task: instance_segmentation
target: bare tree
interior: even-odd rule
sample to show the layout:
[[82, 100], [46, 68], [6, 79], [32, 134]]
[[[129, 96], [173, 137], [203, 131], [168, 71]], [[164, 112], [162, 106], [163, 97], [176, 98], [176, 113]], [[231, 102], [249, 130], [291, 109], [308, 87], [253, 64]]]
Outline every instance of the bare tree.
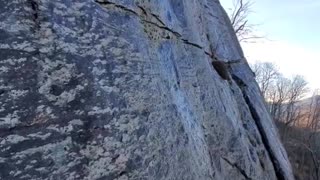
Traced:
[[252, 1], [248, 0], [233, 0], [233, 8], [229, 9], [232, 11], [229, 14], [231, 22], [232, 25], [237, 36], [239, 41], [242, 42], [248, 42], [255, 39], [263, 38], [265, 37], [255, 35], [255, 28], [258, 24], [252, 24], [248, 21], [248, 17], [251, 12], [252, 14], [252, 5], [253, 5]]
[[272, 116], [274, 120], [281, 120], [282, 117], [284, 112], [283, 110], [283, 106], [284, 104], [288, 99], [288, 95], [290, 83], [290, 80], [284, 77], [280, 74], [276, 77], [275, 81], [274, 85], [273, 83], [269, 91], [269, 95], [268, 95], [271, 101], [270, 110], [271, 116]]
[[256, 76], [256, 80], [261, 90], [261, 92], [266, 101], [270, 101], [270, 97], [267, 95], [271, 94], [267, 91], [269, 91], [271, 86], [274, 81], [279, 75], [279, 73], [277, 69], [275, 64], [268, 62], [256, 62], [252, 67], [252, 69]]
[[288, 125], [293, 122], [294, 122], [300, 118], [301, 114], [300, 108], [298, 107], [297, 106], [297, 102], [303, 98], [305, 94], [308, 90], [307, 85], [307, 83], [303, 76], [299, 75], [295, 75], [292, 79], [291, 81], [290, 88], [288, 92], [288, 101], [286, 104], [286, 116], [285, 121], [286, 125]]
[[[299, 162], [301, 167], [308, 167], [308, 168], [310, 172], [306, 175], [304, 175], [310, 179], [316, 179], [316, 180], [320, 179], [320, 156], [318, 140], [319, 140], [319, 131], [318, 133], [320, 122], [320, 94], [319, 90], [315, 90], [312, 96], [309, 101], [309, 105], [305, 107], [307, 108], [307, 110], [306, 115], [307, 113], [307, 118], [303, 118], [304, 121], [307, 120], [307, 128], [305, 129], [303, 134], [299, 135], [303, 137], [294, 138], [300, 141], [301, 141], [299, 145], [304, 145], [299, 147], [303, 147], [308, 151], [305, 151], [302, 158], [305, 158], [308, 153], [310, 154], [308, 158]], [[310, 163], [310, 159], [312, 160]]]
[[315, 132], [319, 129], [320, 121], [320, 92], [319, 90], [315, 90], [312, 97], [311, 98], [308, 110], [308, 116], [307, 120], [308, 120], [307, 126], [311, 131]]
[[[299, 164], [301, 168], [303, 168], [303, 166], [309, 167], [305, 164], [311, 164], [312, 166], [311, 173], [307, 173], [309, 174], [305, 177], [313, 177], [310, 179], [319, 180], [320, 178], [320, 163], [319, 158], [317, 153], [317, 149], [312, 145], [313, 143], [314, 142], [307, 141], [305, 142], [293, 140], [289, 140], [284, 143], [287, 145], [287, 146], [293, 149], [300, 149], [301, 152], [303, 152], [302, 158], [301, 156], [301, 161], [299, 161]], [[309, 157], [308, 159], [304, 159], [307, 153], [308, 155], [309, 153]], [[310, 161], [311, 159], [311, 163]]]
[[287, 125], [293, 124], [304, 117], [305, 113], [297, 102], [304, 96], [307, 91], [307, 83], [303, 77], [299, 75], [292, 77], [292, 79], [285, 78], [278, 70], [275, 64], [268, 62], [257, 62], [251, 66], [256, 75], [256, 80], [261, 90], [261, 92], [266, 101], [266, 104], [273, 119], [284, 122]]
[[302, 179], [319, 180], [320, 178], [320, 145], [319, 141], [320, 135], [320, 90], [314, 93], [312, 98], [303, 100], [303, 99], [308, 91], [307, 83], [303, 76], [297, 75], [290, 78], [291, 79], [285, 77], [280, 73], [278, 71], [275, 65], [271, 63], [255, 63], [252, 68], [256, 75], [256, 79], [265, 98], [267, 103], [266, 104], [269, 108], [270, 113], [274, 120], [277, 120], [280, 136], [285, 145], [290, 160], [293, 165], [296, 178]]

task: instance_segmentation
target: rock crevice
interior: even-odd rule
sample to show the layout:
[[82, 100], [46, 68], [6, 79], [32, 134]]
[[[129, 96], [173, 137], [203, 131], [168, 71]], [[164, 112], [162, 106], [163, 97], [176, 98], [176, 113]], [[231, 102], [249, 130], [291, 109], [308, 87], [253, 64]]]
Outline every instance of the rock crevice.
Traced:
[[[226, 14], [217, 0], [203, 0], [195, 1], [173, 0], [150, 1], [146, 0], [56, 0], [21, 0], [19, 1], [0, 1], [0, 165], [0, 179], [109, 179], [121, 180], [132, 179], [165, 180], [176, 179], [186, 180], [241, 179], [293, 179], [289, 163], [272, 121], [267, 112], [253, 74], [244, 57]], [[224, 74], [212, 67], [212, 61], [221, 63], [228, 74]]]

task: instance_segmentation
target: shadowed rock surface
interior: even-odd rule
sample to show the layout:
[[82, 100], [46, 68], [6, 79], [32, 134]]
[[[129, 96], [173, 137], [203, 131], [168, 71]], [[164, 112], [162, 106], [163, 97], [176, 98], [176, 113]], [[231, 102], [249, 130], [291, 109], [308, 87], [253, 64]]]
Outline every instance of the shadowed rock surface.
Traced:
[[[253, 74], [246, 61], [225, 12], [217, 0], [112, 0], [108, 1], [76, 0], [14, 0], [0, 2], [0, 179], [61, 179], [65, 180], [82, 179], [152, 180], [271, 179], [293, 179], [290, 165], [285, 152], [280, 142], [274, 125], [267, 112]], [[220, 77], [211, 64], [214, 59], [227, 62], [231, 80], [227, 81]]]

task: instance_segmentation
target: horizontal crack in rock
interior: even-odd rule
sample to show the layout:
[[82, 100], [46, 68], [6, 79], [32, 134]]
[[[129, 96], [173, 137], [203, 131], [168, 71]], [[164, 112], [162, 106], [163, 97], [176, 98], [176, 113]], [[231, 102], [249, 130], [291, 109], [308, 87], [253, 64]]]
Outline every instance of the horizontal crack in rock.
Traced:
[[175, 35], [175, 36], [180, 37], [181, 37], [181, 34], [175, 31], [174, 31], [171, 29], [165, 26], [158, 25], [157, 23], [150, 21], [146, 20], [142, 20], [143, 22], [151, 24], [161, 29], [167, 30], [168, 31]]
[[[103, 7], [107, 6], [111, 6], [119, 8], [125, 11], [131, 12], [133, 14], [137, 16], [141, 19], [141, 21], [155, 26], [161, 29], [168, 31], [173, 34], [179, 39], [182, 40], [185, 44], [190, 45], [199, 49], [204, 49], [203, 47], [186, 39], [181, 38], [182, 36], [181, 34], [167, 27], [163, 21], [156, 15], [152, 13], [149, 13], [156, 19], [162, 24], [160, 25], [154, 22], [143, 19], [138, 13], [133, 10], [121, 5], [108, 1], [103, 1], [95, 0], [95, 2], [103, 6]], [[139, 7], [144, 14], [144, 15], [148, 15], [147, 14], [146, 10], [142, 7], [137, 5], [138, 9]], [[211, 58], [212, 57], [214, 56], [210, 53], [206, 51], [203, 52]]]
[[200, 49], [202, 49], [204, 48], [199, 45], [191, 42], [190, 42], [186, 39], [180, 39], [186, 44], [188, 44], [196, 47]]
[[108, 1], [103, 1], [95, 0], [95, 2], [101, 5], [106, 6], [113, 6], [117, 8], [119, 8], [125, 11], [127, 11], [136, 15], [138, 15], [138, 13], [137, 13], [133, 10], [124, 6]]
[[155, 14], [151, 13], [152, 16], [156, 19], [164, 26], [166, 26], [164, 22]]

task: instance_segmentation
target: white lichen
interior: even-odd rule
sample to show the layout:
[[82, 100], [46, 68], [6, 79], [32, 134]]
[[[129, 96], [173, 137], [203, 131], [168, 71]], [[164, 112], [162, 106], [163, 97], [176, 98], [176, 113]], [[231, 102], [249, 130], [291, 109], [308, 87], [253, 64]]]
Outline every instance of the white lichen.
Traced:
[[17, 116], [17, 111], [15, 111], [11, 114], [8, 114], [4, 117], [0, 117], [0, 126], [5, 125], [10, 125], [8, 126], [13, 127], [20, 123], [19, 118], [18, 114]]
[[94, 106], [91, 111], [88, 112], [88, 115], [107, 114], [105, 113], [113, 114], [111, 113], [116, 112], [120, 109], [116, 108], [112, 108], [112, 109], [109, 107], [108, 107], [104, 109], [100, 108], [102, 107]]
[[11, 144], [16, 144], [23, 141], [27, 140], [28, 139], [24, 137], [19, 135], [10, 135], [4, 138], [3, 139], [0, 143], [0, 145]]

